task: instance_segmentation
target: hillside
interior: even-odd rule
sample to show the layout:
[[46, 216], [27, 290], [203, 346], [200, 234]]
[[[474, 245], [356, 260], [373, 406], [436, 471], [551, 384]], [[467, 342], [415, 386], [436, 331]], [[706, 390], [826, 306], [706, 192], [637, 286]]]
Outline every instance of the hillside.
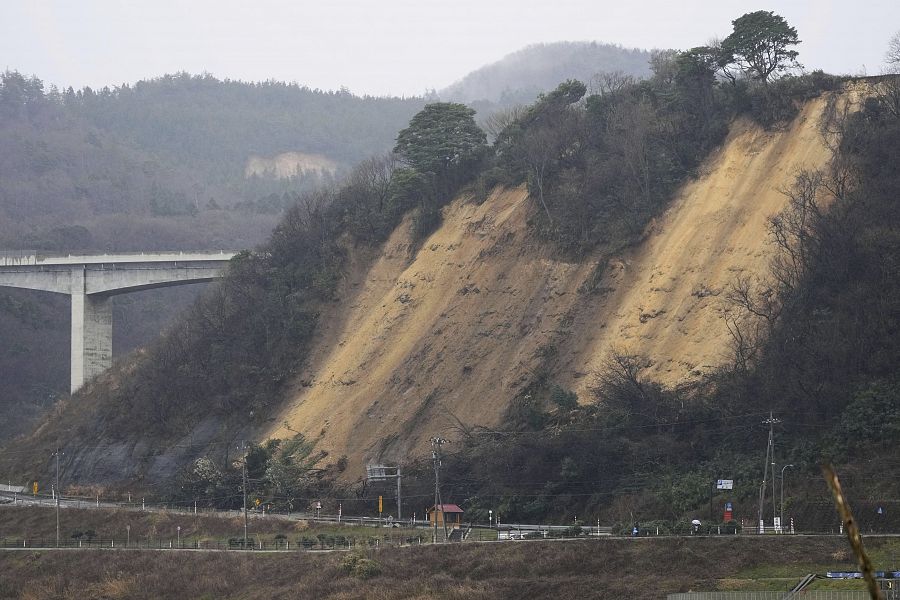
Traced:
[[[0, 73], [0, 249], [87, 253], [116, 251], [251, 248], [264, 241], [299, 193], [336, 180], [360, 159], [389, 150], [397, 130], [422, 106], [422, 99], [368, 98], [274, 82], [247, 83], [179, 73], [103, 90], [46, 89], [42, 80], [11, 71]], [[0, 288], [0, 368], [4, 388], [0, 404], [0, 440], [22, 432], [44, 410], [68, 393], [68, 306], [64, 298]], [[120, 357], [152, 340], [196, 298], [202, 286], [116, 297], [114, 353]]]
[[[583, 401], [613, 352], [640, 355], [649, 361], [641, 376], [671, 387], [699, 380], [729, 362], [732, 339], [722, 317], [724, 291], [740, 276], [762, 278], [774, 252], [768, 237], [768, 220], [787, 206], [786, 190], [799, 170], [825, 167], [832, 154], [820, 132], [824, 110], [833, 99], [827, 95], [807, 103], [788, 128], [768, 132], [746, 119], [736, 122], [724, 144], [701, 168], [701, 176], [682, 187], [669, 210], [653, 223], [641, 245], [613, 258], [600, 253], [576, 262], [556, 258], [527, 234], [533, 206], [525, 189], [500, 190], [478, 206], [463, 196], [446, 208], [441, 227], [408, 256], [408, 229], [399, 227], [383, 247], [373, 267], [348, 275], [340, 309], [329, 315], [311, 351], [312, 363], [300, 373], [298, 390], [274, 421], [283, 425], [267, 431], [266, 436], [285, 437], [290, 428], [316, 440], [320, 449], [349, 456], [352, 475], [374, 458], [400, 462], [423, 452], [431, 435], [453, 438], [458, 424], [495, 426], [552, 354], [553, 379], [578, 392]], [[599, 294], [584, 293], [601, 260], [605, 268]]]
[[[568, 80], [507, 120], [490, 146], [470, 107], [455, 103], [429, 103], [398, 135], [393, 155], [362, 162], [342, 183], [299, 196], [266, 243], [235, 258], [227, 278], [209, 289], [176, 326], [66, 402], [33, 434], [16, 443], [14, 470], [28, 477], [47, 471], [47, 449], [62, 444], [65, 484], [142, 487], [181, 499], [234, 507], [242, 474], [234, 454], [246, 449], [253, 492], [279, 506], [318, 496], [344, 499], [344, 506], [370, 507], [372, 488], [361, 481], [364, 464], [375, 459], [402, 465], [414, 496], [429, 496], [428, 438], [438, 434], [453, 441], [445, 462], [449, 495], [479, 519], [492, 507], [523, 521], [591, 513], [617, 524], [652, 519], [673, 527], [705, 504], [710, 473], [736, 478], [735, 498], [745, 516], [757, 490], [759, 420], [771, 410], [790, 418], [790, 443], [781, 443], [779, 461], [792, 461], [809, 481], [822, 455], [853, 467], [854, 452], [883, 454], [895, 424], [894, 304], [880, 291], [888, 281], [896, 249], [888, 226], [896, 127], [889, 79], [859, 86], [819, 73], [768, 82], [722, 82], [702, 49], [662, 58], [652, 78], [590, 96], [584, 83]], [[865, 480], [869, 471], [857, 465], [850, 473]], [[886, 419], [866, 418], [877, 408]]]
[[[736, 120], [726, 141], [702, 166], [698, 180], [686, 182], [669, 209], [655, 218], [635, 244], [617, 252], [602, 244], [578, 260], [562, 255], [534, 234], [535, 200], [524, 187], [498, 189], [479, 204], [465, 193], [447, 206], [433, 234], [416, 241], [413, 212], [383, 229], [388, 235], [382, 244], [351, 244], [336, 232], [346, 218], [309, 217], [302, 206], [291, 212], [266, 249], [236, 265], [234, 275], [193, 309], [194, 317], [136, 358], [134, 364], [114, 371], [69, 403], [28, 443], [39, 445], [62, 434], [63, 423], [102, 444], [70, 449], [64, 465], [70, 478], [108, 483], [136, 476], [167, 480], [206, 451], [225, 461], [236, 435], [260, 439], [304, 434], [328, 464], [340, 464], [350, 482], [361, 476], [363, 463], [377, 459], [409, 461], [425, 453], [425, 440], [438, 433], [452, 438], [457, 425], [497, 426], [522, 401], [552, 382], [578, 390], [583, 404], [593, 404], [586, 392], [611, 349], [623, 341], [605, 330], [653, 327], [633, 336], [627, 351], [645, 353], [654, 365], [646, 373], [669, 386], [694, 380], [728, 361], [729, 340], [714, 293], [740, 272], [762, 274], [767, 264], [766, 220], [787, 202], [777, 189], [790, 185], [795, 169], [821, 167], [830, 157], [818, 132], [822, 114], [833, 96], [828, 94], [807, 103], [789, 126], [768, 132], [746, 120]], [[320, 209], [343, 215], [356, 201], [343, 192]], [[698, 299], [702, 285], [714, 292]], [[334, 277], [334, 263], [341, 265], [339, 278]], [[693, 350], [702, 339], [702, 353]]]
[[651, 53], [645, 50], [628, 49], [613, 45], [594, 42], [557, 42], [532, 45], [510, 54], [467, 75], [457, 82], [439, 91], [438, 95], [444, 99], [475, 104], [481, 107], [501, 107], [534, 102], [539, 93], [550, 91], [562, 81], [569, 79], [591, 82], [600, 74], [619, 72], [636, 77], [649, 77]]

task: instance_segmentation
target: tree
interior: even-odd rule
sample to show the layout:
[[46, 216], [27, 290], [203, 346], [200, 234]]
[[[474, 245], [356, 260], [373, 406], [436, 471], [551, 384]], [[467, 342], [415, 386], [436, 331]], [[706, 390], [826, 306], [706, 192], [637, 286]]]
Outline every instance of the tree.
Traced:
[[733, 21], [733, 32], [722, 41], [722, 48], [747, 75], [766, 84], [770, 77], [787, 69], [802, 67], [796, 60], [798, 52], [790, 48], [800, 43], [796, 29], [788, 25], [784, 18], [769, 11], [756, 11], [744, 15]]
[[885, 58], [888, 65], [892, 70], [900, 69], [900, 30], [894, 34], [889, 43]]
[[452, 184], [479, 162], [487, 148], [485, 132], [479, 128], [474, 119], [475, 111], [460, 103], [434, 103], [428, 105], [413, 117], [408, 127], [399, 132], [394, 151], [410, 166], [420, 173], [434, 179], [437, 184]]

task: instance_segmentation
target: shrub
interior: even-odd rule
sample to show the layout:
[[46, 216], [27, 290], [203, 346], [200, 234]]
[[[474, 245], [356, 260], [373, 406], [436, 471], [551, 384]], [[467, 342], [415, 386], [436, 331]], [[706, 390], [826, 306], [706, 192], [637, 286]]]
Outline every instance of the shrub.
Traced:
[[350, 553], [345, 556], [340, 567], [349, 575], [361, 579], [367, 579], [381, 574], [381, 567], [379, 563], [358, 553]]

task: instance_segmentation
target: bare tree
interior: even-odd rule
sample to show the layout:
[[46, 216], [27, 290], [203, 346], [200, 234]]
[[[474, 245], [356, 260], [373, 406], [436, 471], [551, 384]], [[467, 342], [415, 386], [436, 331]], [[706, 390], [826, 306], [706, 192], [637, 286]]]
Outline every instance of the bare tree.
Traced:
[[505, 108], [492, 113], [485, 119], [481, 125], [487, 134], [490, 140], [496, 140], [505, 129], [520, 119], [526, 111], [524, 107], [518, 105]]
[[810, 255], [819, 239], [817, 229], [823, 214], [823, 193], [825, 189], [823, 172], [803, 170], [798, 174], [792, 187], [782, 191], [789, 199], [788, 206], [780, 213], [769, 220], [769, 231], [778, 250], [772, 265], [772, 273], [781, 288], [781, 294], [789, 293], [794, 290], [810, 263]]
[[889, 42], [885, 58], [889, 68], [894, 72], [900, 71], [900, 30], [894, 34]]
[[732, 338], [732, 349], [735, 366], [742, 370], [748, 369], [759, 354], [763, 344], [773, 329], [781, 310], [780, 298], [771, 287], [760, 281], [754, 280], [747, 276], [739, 276], [726, 291], [723, 302], [722, 315], [727, 329]]
[[591, 85], [592, 91], [596, 91], [599, 95], [611, 94], [623, 89], [634, 84], [636, 80], [633, 76], [620, 71], [604, 72], [599, 73], [592, 78]]

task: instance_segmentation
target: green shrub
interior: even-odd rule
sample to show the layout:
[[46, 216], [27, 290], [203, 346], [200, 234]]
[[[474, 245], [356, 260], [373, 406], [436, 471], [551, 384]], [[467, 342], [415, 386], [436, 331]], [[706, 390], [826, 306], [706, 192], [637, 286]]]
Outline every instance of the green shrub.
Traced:
[[342, 561], [341, 568], [349, 575], [361, 579], [367, 579], [381, 574], [381, 567], [379, 563], [372, 559], [368, 558], [361, 554], [353, 552], [346, 555]]

